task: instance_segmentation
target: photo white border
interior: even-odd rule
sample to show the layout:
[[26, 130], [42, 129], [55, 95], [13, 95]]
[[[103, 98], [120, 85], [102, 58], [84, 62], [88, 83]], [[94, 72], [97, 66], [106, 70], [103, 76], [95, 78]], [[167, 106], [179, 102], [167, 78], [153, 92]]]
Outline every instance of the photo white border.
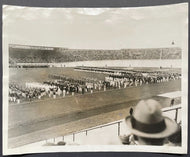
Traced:
[[[74, 146], [68, 146], [58, 147], [54, 146], [31, 148], [27, 148], [24, 150], [19, 149], [21, 148], [8, 149], [7, 144], [8, 146], [8, 90], [9, 70], [8, 65], [9, 61], [8, 44], [6, 40], [5, 41], [5, 36], [4, 32], [2, 32], [3, 38], [3, 94], [2, 92], [3, 98], [3, 155], [21, 154], [30, 153], [64, 152], [108, 152], [106, 151], [113, 152], [146, 152], [165, 153], [182, 154], [186, 154], [187, 152], [188, 140], [188, 130], [187, 132], [188, 124], [188, 89], [188, 14], [187, 15], [187, 21], [183, 21], [185, 22], [182, 37], [183, 35], [184, 41], [182, 47], [182, 103], [183, 104], [182, 109], [183, 116], [182, 117], [182, 146], [180, 147], [162, 146], [145, 146], [139, 145], [141, 146], [131, 145], [102, 145], [92, 146], [88, 145]], [[183, 5], [187, 12], [188, 13], [188, 3], [182, 3], [180, 4], [174, 4], [168, 5], [166, 6], [179, 5]], [[139, 9], [144, 8], [146, 7], [137, 7]], [[147, 6], [150, 7], [159, 7], [157, 6]], [[167, 5], [162, 5], [165, 6]]]

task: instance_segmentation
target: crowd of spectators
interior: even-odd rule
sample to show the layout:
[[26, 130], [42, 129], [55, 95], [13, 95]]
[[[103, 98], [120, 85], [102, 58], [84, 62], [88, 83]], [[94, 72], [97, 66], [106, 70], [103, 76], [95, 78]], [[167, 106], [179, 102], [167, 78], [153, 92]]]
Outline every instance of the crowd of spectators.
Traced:
[[116, 60], [137, 59], [181, 59], [181, 49], [176, 47], [170, 48], [158, 48], [136, 49], [131, 49], [109, 50], [87, 49], [68, 49], [54, 48], [50, 50], [38, 49], [29, 49], [18, 47], [20, 48], [14, 47], [9, 47], [9, 60], [10, 64], [17, 63], [56, 63], [67, 62], [84, 61], [105, 60]]

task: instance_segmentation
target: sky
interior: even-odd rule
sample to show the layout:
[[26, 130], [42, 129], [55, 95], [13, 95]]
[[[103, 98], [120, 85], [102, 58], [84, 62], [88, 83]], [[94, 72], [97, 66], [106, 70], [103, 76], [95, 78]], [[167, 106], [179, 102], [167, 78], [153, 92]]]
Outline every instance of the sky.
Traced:
[[[114, 49], [137, 48], [150, 48], [167, 47], [178, 46], [180, 47], [183, 41], [182, 36], [184, 26], [187, 22], [187, 4], [172, 5], [151, 7], [125, 8], [45, 8], [23, 7], [3, 5], [3, 40], [10, 44], [32, 45], [37, 46], [63, 47], [77, 49]], [[173, 40], [176, 45], [171, 45]]]

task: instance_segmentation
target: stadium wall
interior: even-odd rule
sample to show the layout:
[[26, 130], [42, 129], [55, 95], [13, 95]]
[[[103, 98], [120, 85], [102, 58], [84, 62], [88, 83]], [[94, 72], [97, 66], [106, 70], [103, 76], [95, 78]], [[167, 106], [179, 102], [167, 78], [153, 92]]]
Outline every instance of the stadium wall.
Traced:
[[17, 66], [22, 67], [31, 66], [36, 67], [41, 66], [54, 67], [71, 67], [82, 66], [107, 67], [107, 66], [112, 67], [151, 67], [176, 68], [181, 68], [182, 59], [172, 59], [168, 60], [164, 59], [165, 60], [156, 59], [152, 59], [150, 60], [111, 60], [87, 61], [70, 62], [60, 63], [17, 63]]

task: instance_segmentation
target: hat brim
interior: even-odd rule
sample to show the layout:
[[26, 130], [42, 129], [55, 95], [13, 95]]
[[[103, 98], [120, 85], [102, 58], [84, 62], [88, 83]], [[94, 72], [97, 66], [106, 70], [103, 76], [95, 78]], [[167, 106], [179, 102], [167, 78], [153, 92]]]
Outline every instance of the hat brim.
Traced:
[[126, 118], [125, 121], [130, 130], [132, 134], [142, 137], [147, 138], [154, 138], [158, 139], [159, 138], [163, 138], [168, 137], [173, 134], [177, 131], [178, 127], [175, 121], [172, 120], [167, 117], [164, 117], [165, 122], [166, 126], [165, 130], [161, 131], [163, 132], [155, 133], [147, 133], [137, 130], [132, 127], [131, 121], [131, 117], [130, 116]]

